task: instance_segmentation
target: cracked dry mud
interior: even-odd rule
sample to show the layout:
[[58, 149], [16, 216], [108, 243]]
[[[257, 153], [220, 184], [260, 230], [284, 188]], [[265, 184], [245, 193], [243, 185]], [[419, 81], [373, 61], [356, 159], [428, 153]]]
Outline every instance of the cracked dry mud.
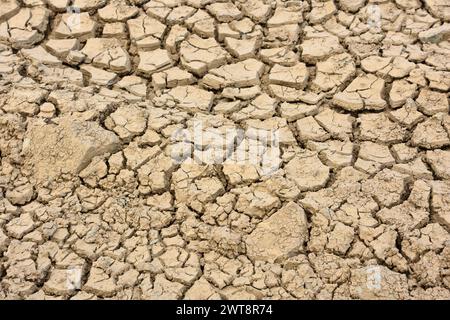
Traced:
[[[450, 2], [446, 0], [103, 0], [0, 0], [0, 299], [450, 299]], [[226, 161], [211, 164], [198, 160], [211, 155], [228, 130], [244, 129], [244, 137], [236, 135], [225, 141]], [[279, 147], [272, 148], [269, 139], [258, 141], [253, 134], [259, 130], [279, 133]], [[202, 122], [202, 142], [189, 136], [173, 139], [177, 132], [195, 132], [197, 122]], [[195, 150], [193, 160], [174, 161], [173, 152]], [[240, 151], [249, 151], [254, 144], [264, 151], [239, 160]], [[277, 168], [268, 173], [262, 164]]]

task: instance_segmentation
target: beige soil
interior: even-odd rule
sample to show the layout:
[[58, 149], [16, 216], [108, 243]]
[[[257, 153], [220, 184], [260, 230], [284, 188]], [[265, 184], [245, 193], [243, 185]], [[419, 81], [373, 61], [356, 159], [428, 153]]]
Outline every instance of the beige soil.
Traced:
[[[446, 0], [216, 0], [0, 0], [0, 299], [450, 299], [450, 2]], [[202, 163], [201, 158], [212, 156], [219, 146], [230, 156], [221, 164]], [[271, 136], [260, 142], [254, 137], [257, 130], [278, 131], [279, 147], [273, 148]], [[201, 121], [203, 140], [177, 136], [179, 132], [194, 133]], [[172, 155], [195, 150], [193, 159], [177, 162]], [[237, 129], [245, 130], [244, 136], [226, 134]], [[262, 150], [262, 154], [251, 154], [252, 145]], [[247, 152], [247, 159], [238, 159], [241, 152]]]

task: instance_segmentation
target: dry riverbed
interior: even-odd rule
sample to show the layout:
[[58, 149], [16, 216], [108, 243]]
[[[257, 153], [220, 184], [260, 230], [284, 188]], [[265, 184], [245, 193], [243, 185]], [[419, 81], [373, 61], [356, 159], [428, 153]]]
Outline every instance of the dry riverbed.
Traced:
[[0, 0], [0, 299], [450, 299], [450, 2], [446, 0], [67, 0]]

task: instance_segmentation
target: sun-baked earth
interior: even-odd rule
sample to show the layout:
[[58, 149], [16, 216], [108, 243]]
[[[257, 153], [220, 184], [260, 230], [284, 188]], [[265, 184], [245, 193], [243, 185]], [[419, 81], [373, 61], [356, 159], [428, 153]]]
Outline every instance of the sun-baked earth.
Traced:
[[[0, 299], [450, 299], [450, 2], [446, 0], [216, 0], [0, 0]], [[254, 161], [280, 165], [275, 172], [265, 172], [261, 166], [233, 161], [212, 164], [199, 161], [176, 162], [171, 155], [177, 146], [207, 154], [227, 128], [244, 129], [247, 135], [226, 145], [231, 157], [254, 142], [253, 129], [279, 132], [279, 161], [264, 155], [249, 155]], [[181, 129], [195, 130], [197, 121], [202, 122], [207, 141], [178, 140], [171, 137]], [[263, 150], [270, 151], [269, 140], [260, 142]]]

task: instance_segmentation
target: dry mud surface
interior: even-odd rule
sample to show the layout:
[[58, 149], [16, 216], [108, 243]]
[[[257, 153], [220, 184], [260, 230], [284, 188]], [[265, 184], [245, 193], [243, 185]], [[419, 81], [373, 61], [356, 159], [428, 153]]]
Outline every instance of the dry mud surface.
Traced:
[[[311, 0], [300, 1], [266, 0], [0, 0], [0, 299], [438, 299], [450, 299], [450, 126], [449, 103], [450, 73], [450, 2], [446, 0]], [[216, 150], [225, 151], [225, 160], [213, 158]], [[271, 133], [261, 140], [259, 132]]]

